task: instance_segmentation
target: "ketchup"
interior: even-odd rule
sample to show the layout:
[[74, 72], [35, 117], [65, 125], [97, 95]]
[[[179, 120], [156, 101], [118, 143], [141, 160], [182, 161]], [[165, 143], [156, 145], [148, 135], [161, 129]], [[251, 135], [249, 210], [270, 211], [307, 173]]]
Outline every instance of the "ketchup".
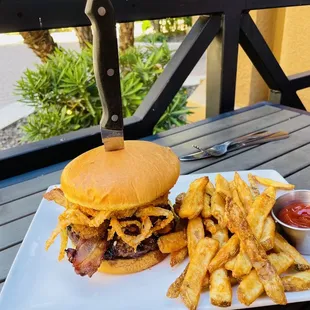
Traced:
[[305, 204], [301, 202], [295, 202], [290, 204], [285, 207], [279, 212], [278, 217], [281, 221], [291, 226], [302, 228], [310, 228], [310, 206], [309, 204]]

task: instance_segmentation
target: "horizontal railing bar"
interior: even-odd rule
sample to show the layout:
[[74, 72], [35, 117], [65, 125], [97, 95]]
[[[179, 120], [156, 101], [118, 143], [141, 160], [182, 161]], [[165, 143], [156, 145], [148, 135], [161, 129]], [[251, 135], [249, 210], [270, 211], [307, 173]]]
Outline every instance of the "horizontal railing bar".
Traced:
[[310, 71], [305, 71], [307, 72], [304, 72], [288, 76], [288, 78], [293, 89], [297, 91], [298, 90], [310, 87]]
[[[93, 127], [82, 129], [58, 136], [36, 142], [15, 147], [0, 152], [0, 180], [1, 180], [28, 172], [65, 161], [70, 160], [78, 155], [102, 144], [99, 126], [93, 126]], [[124, 135], [126, 139], [136, 139], [142, 136], [143, 132], [138, 127], [141, 120], [135, 116], [124, 119]]]
[[299, 0], [295, 1], [289, 0], [246, 0], [246, 5], [245, 5], [248, 10], [255, 10], [273, 8], [288, 7], [293, 6], [310, 5], [310, 1], [308, 0]]
[[[22, 1], [18, 0], [10, 0], [6, 1], [0, 1], [0, 33], [11, 32], [58, 28], [67, 27], [86, 26], [90, 24], [89, 20], [84, 13], [85, 0], [26, 0]], [[128, 1], [118, 0], [112, 0], [115, 9], [117, 22], [124, 22], [171, 17], [192, 16], [227, 12], [231, 10], [232, 6], [231, 0], [212, 1], [198, 0], [132, 0]], [[274, 8], [290, 6], [310, 5], [310, 0], [241, 0], [234, 0], [234, 6], [237, 5], [244, 11], [258, 9]]]

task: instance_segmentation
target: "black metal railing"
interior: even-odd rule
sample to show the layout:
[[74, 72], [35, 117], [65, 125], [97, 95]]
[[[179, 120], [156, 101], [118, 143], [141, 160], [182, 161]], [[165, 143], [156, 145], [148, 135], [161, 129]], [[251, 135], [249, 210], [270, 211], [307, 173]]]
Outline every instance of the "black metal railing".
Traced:
[[[207, 62], [207, 100], [208, 104], [207, 117], [234, 110], [238, 48], [240, 44], [271, 90], [275, 101], [294, 108], [305, 109], [296, 91], [310, 86], [310, 72], [301, 73], [287, 78], [260, 32], [249, 14], [249, 10], [306, 5], [310, 5], [310, 0], [222, 0], [218, 1], [192, 0], [112, 0], [117, 22], [125, 22], [149, 19], [157, 19], [169, 17], [194, 16], [199, 15], [199, 18], [140, 106], [132, 117], [125, 119], [125, 139], [137, 139], [151, 134], [153, 128], [204, 52], [208, 47]], [[0, 33], [20, 31], [26, 31], [66, 27], [85, 26], [91, 24], [84, 13], [85, 0], [11, 0], [0, 0]], [[7, 177], [67, 160], [101, 143], [98, 127], [93, 127], [42, 141], [0, 152], [0, 167], [2, 179]]]

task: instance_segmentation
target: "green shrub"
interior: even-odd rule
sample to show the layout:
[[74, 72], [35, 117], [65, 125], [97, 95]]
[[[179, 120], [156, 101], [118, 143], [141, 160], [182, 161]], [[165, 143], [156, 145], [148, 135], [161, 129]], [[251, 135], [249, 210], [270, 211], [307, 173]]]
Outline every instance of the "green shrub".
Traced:
[[136, 42], [155, 43], [156, 42], [165, 42], [168, 40], [168, 36], [164, 34], [159, 32], [154, 32], [156, 33], [143, 34], [136, 38], [135, 39]]
[[174, 37], [181, 35], [185, 35], [192, 25], [192, 17], [181, 17], [179, 18], [167, 18], [154, 21], [146, 20], [142, 21], [142, 28], [143, 34], [139, 36], [139, 37], [135, 39], [138, 42], [144, 42], [148, 43], [163, 42], [168, 41]]
[[[34, 113], [28, 117], [28, 122], [23, 128], [26, 141], [36, 141], [83, 128], [99, 124], [101, 118], [102, 110], [94, 76], [92, 60], [92, 48], [88, 47], [79, 53], [74, 51], [60, 49], [50, 56], [47, 62], [37, 65], [34, 70], [27, 69], [16, 85], [16, 93], [21, 97], [21, 101], [36, 108]], [[171, 52], [165, 42], [160, 46], [152, 44], [142, 47], [130, 48], [120, 56], [121, 86], [124, 117], [132, 116], [171, 57]], [[176, 96], [154, 129], [154, 133], [166, 130], [172, 127], [186, 124], [186, 115], [191, 113], [186, 106], [187, 95], [182, 88]]]
[[181, 17], [179, 18], [168, 18], [159, 20], [159, 28], [161, 33], [164, 33], [168, 35], [168, 36], [172, 36], [176, 34], [185, 34], [188, 29], [192, 26], [192, 18], [190, 17]]

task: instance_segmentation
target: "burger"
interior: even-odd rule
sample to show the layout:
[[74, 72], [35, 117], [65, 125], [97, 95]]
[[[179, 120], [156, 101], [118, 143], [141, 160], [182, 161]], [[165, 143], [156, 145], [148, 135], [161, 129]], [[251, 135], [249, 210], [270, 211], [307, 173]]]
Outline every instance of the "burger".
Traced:
[[[179, 159], [169, 148], [160, 146], [154, 143], [143, 141], [125, 141], [125, 149], [106, 153], [104, 146], [97, 147], [79, 156], [70, 162], [64, 169], [61, 176], [61, 186], [52, 190], [43, 196], [48, 200], [52, 200], [65, 208], [59, 217], [57, 226], [46, 243], [47, 250], [59, 234], [61, 238], [61, 243], [59, 257], [60, 261], [66, 256], [77, 274], [90, 277], [97, 271], [114, 274], [135, 273], [146, 269], [162, 261], [167, 254], [161, 253], [156, 242], [160, 236], [174, 231], [176, 223], [176, 216], [168, 200], [168, 193], [177, 181], [180, 171]], [[72, 246], [67, 247], [69, 238]]]

